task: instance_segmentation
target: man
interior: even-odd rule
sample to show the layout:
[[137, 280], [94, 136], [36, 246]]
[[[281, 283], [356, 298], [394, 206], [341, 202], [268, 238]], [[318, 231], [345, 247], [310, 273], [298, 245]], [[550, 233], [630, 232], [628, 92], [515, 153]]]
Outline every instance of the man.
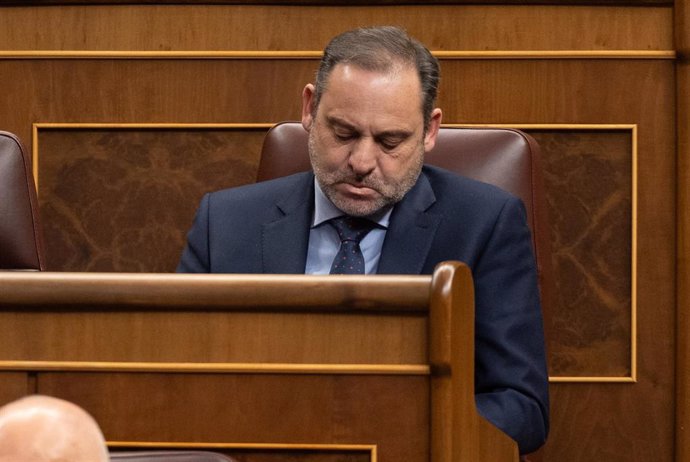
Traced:
[[109, 458], [104, 438], [97, 424], [90, 415], [76, 405], [63, 400], [46, 396], [33, 395], [15, 401], [0, 408], [0, 462], [107, 462]]
[[[440, 261], [461, 260], [472, 269], [475, 285], [476, 309], [476, 397], [478, 409], [485, 417], [517, 441], [522, 454], [542, 446], [548, 431], [548, 397], [542, 325], [534, 259], [523, 205], [518, 199], [492, 186], [466, 179], [438, 168], [423, 165], [424, 154], [433, 149], [443, 114], [435, 105], [439, 76], [438, 62], [425, 47], [395, 27], [382, 27], [345, 32], [332, 40], [325, 50], [315, 84], [307, 84], [303, 91], [302, 125], [309, 133], [309, 151], [313, 171], [204, 196], [177, 271], [186, 272], [243, 273], [296, 273], [319, 274], [358, 272], [386, 274], [430, 274]], [[339, 216], [356, 217], [345, 219], [350, 225], [343, 227]], [[355, 228], [348, 238], [348, 228]]]

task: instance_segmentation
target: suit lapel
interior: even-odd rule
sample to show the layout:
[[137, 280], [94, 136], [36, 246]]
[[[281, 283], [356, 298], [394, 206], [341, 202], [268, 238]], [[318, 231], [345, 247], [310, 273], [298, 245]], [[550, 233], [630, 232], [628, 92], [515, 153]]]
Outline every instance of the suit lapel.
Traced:
[[428, 210], [437, 200], [426, 176], [423, 172], [414, 187], [408, 193], [401, 202], [396, 205], [392, 215], [390, 225], [385, 237], [378, 269], [378, 274], [420, 274], [430, 249], [436, 230], [442, 216]]
[[313, 175], [305, 174], [304, 180], [298, 182], [292, 190], [276, 203], [278, 218], [264, 225], [262, 235], [262, 265], [264, 273], [273, 274], [304, 274], [305, 268], [313, 205]]

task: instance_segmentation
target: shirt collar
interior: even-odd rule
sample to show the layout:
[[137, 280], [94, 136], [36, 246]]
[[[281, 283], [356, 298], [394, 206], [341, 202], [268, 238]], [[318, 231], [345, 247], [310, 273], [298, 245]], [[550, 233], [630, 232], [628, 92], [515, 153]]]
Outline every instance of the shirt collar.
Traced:
[[[312, 224], [312, 229], [329, 220], [345, 214], [332, 203], [323, 192], [315, 177], [314, 179], [315, 191], [315, 199], [313, 219]], [[366, 218], [378, 224], [383, 228], [388, 229], [393, 206], [391, 206]]]

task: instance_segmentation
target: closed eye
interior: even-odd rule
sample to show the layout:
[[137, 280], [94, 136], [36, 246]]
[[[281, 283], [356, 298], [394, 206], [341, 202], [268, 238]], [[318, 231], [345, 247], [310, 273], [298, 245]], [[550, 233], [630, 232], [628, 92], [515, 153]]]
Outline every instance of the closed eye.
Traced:
[[337, 139], [344, 142], [349, 141], [355, 138], [356, 136], [355, 134], [351, 133], [341, 133], [335, 132], [334, 134]]
[[339, 142], [344, 143], [354, 140], [360, 135], [355, 131], [344, 129], [334, 129], [333, 132], [334, 136]]
[[393, 150], [399, 146], [403, 141], [403, 137], [384, 137], [377, 140], [383, 149], [388, 150]]
[[358, 131], [351, 125], [337, 118], [333, 117], [327, 117], [327, 122], [331, 132], [336, 140], [340, 142], [348, 142], [357, 138], [359, 135]]

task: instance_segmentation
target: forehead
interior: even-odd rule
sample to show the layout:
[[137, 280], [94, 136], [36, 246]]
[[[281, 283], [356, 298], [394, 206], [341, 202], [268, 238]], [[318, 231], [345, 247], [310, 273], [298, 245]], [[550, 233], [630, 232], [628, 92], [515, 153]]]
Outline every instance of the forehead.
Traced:
[[423, 119], [422, 114], [422, 93], [420, 80], [415, 68], [411, 66], [395, 66], [391, 69], [386, 71], [367, 70], [352, 64], [337, 64], [331, 73], [319, 103], [319, 111], [324, 110], [327, 116], [344, 116], [359, 119], [389, 118], [405, 120], [415, 124]]
[[335, 65], [329, 74], [326, 82], [326, 86], [322, 93], [326, 94], [335, 86], [341, 84], [352, 85], [357, 83], [362, 84], [374, 85], [383, 81], [387, 85], [405, 86], [407, 90], [412, 90], [416, 95], [421, 97], [422, 90], [420, 78], [416, 69], [413, 65], [401, 62], [393, 62], [387, 65], [383, 68], [367, 68], [354, 63], [345, 62]]

